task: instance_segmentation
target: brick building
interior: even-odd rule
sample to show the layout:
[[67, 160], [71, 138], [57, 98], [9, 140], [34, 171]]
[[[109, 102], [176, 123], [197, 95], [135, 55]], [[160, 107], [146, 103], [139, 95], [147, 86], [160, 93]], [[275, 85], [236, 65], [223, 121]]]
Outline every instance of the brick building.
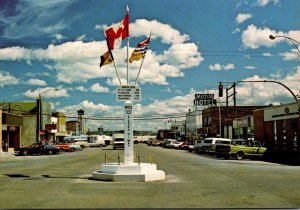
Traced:
[[300, 162], [300, 120], [298, 110], [298, 105], [295, 103], [281, 105], [265, 108], [266, 109], [255, 110], [253, 114], [254, 118], [254, 138], [259, 141], [263, 142], [268, 149], [267, 151], [270, 157], [280, 160], [293, 160]]
[[[237, 106], [235, 107], [231, 106], [227, 108], [228, 107], [219, 107], [215, 106], [213, 107], [209, 107], [205, 109], [202, 110], [203, 127], [199, 129], [198, 130], [198, 134], [206, 136], [208, 137], [212, 137], [219, 136], [221, 133], [221, 137], [230, 138], [230, 139], [237, 138], [233, 128], [233, 121], [234, 119], [253, 115], [253, 110], [262, 109], [260, 108], [264, 108], [267, 106]], [[221, 132], [220, 129], [220, 116], [221, 118]]]

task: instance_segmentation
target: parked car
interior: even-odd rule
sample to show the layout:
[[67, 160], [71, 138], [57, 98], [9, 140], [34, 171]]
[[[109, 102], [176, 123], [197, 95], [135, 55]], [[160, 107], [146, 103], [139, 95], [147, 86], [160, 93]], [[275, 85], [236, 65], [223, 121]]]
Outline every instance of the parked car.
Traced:
[[229, 159], [231, 155], [231, 147], [230, 142], [226, 141], [221, 143], [216, 143], [215, 148], [215, 153], [214, 153], [218, 158], [223, 157], [225, 159]]
[[96, 135], [91, 135], [89, 136], [88, 137], [89, 147], [99, 147], [106, 146], [105, 141], [105, 140], [104, 136]]
[[195, 140], [194, 143], [195, 141], [194, 148], [195, 152], [199, 152], [198, 153], [202, 152], [202, 148], [204, 140]]
[[246, 143], [246, 145], [242, 145], [234, 144], [236, 145], [231, 145], [231, 156], [235, 157], [236, 159], [241, 160], [246, 156], [263, 156], [267, 149], [267, 148], [261, 146], [260, 142], [258, 141], [245, 141]]
[[160, 146], [162, 144], [160, 140], [158, 140], [155, 138], [149, 138], [147, 143], [149, 147], [150, 146]]
[[38, 142], [33, 144], [28, 147], [24, 147], [19, 149], [19, 155], [31, 155], [46, 154], [50, 155], [55, 154], [59, 154], [60, 150], [61, 149], [54, 146], [42, 143], [43, 142]]
[[74, 144], [76, 143], [70, 143], [68, 144], [70, 147], [70, 149], [74, 149], [74, 151], [80, 151], [84, 149], [79, 145]]
[[171, 148], [178, 149], [179, 149], [182, 144], [184, 144], [184, 142], [178, 142], [172, 145], [174, 146]]
[[193, 152], [194, 150], [194, 144], [189, 144], [191, 145], [188, 145], [187, 151], [189, 152]]
[[178, 147], [183, 150], [187, 150], [190, 145], [192, 145], [192, 143], [188, 142], [186, 143], [184, 143]]
[[211, 138], [207, 138], [203, 140], [203, 144], [201, 148], [201, 151], [210, 155], [214, 155], [216, 150], [216, 144], [228, 144], [228, 146], [231, 142], [231, 140], [226, 138], [219, 138], [209, 137]]
[[167, 139], [165, 142], [165, 146], [163, 147], [168, 148], [173, 148], [173, 145], [177, 143], [177, 140], [173, 139]]
[[69, 153], [69, 151], [73, 152], [74, 150], [74, 148], [71, 149], [70, 145], [68, 144], [58, 143], [60, 144], [54, 144], [53, 146], [57, 147], [58, 149], [59, 147], [61, 151], [68, 151]]
[[113, 143], [113, 149], [116, 150], [118, 148], [122, 148], [123, 150], [124, 146], [124, 134], [118, 133], [117, 134], [113, 134], [113, 138], [112, 143], [113, 141], [112, 145]]

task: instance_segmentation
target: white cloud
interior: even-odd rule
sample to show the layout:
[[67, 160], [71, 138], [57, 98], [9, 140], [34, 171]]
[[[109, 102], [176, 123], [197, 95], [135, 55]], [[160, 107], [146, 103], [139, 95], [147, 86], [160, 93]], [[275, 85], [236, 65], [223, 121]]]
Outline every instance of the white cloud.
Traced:
[[262, 55], [265, 57], [271, 57], [274, 56], [270, 53], [263, 53]]
[[260, 29], [262, 28], [258, 28], [254, 25], [252, 24], [248, 26], [246, 30], [242, 32], [242, 40], [243, 46], [247, 48], [256, 49], [262, 46], [269, 47], [273, 46], [276, 44], [277, 40], [270, 40], [269, 35], [273, 34], [277, 34], [276, 33], [275, 31], [268, 28]]
[[24, 93], [23, 94], [28, 97], [31, 98], [38, 98], [39, 96], [39, 94], [41, 94], [42, 98], [56, 98], [63, 97], [67, 97], [70, 95], [67, 92], [67, 90], [63, 88], [58, 88], [56, 91], [56, 88], [52, 87], [48, 87], [44, 88], [40, 88], [33, 90], [28, 90]]
[[224, 70], [233, 70], [235, 67], [235, 65], [231, 63], [229, 63], [223, 66]]
[[300, 37], [300, 30], [296, 31], [290, 31], [286, 33], [282, 32], [281, 31], [277, 32], [268, 28], [258, 28], [254, 25], [252, 24], [248, 26], [246, 30], [242, 32], [242, 42], [244, 47], [246, 48], [257, 49], [260, 47], [272, 47], [279, 43], [284, 41], [288, 43], [288, 44], [292, 44], [289, 39], [279, 37], [273, 40], [272, 41], [269, 37], [270, 35], [279, 36], [285, 36], [293, 38], [294, 37]]
[[289, 52], [282, 53], [279, 55], [283, 56], [283, 59], [287, 61], [294, 60], [300, 60], [300, 53], [297, 49], [293, 49]]
[[210, 64], [208, 68], [210, 69], [208, 70], [214, 71], [229, 70], [233, 70], [235, 67], [235, 65], [231, 63], [225, 64], [227, 65], [222, 65], [218, 63], [211, 65]]
[[233, 32], [231, 33], [233, 34], [240, 33], [241, 30], [239, 28], [235, 28]]
[[99, 83], [97, 83], [91, 86], [91, 91], [97, 93], [102, 93], [100, 92], [107, 93], [109, 92], [109, 89], [106, 87], [101, 86]]
[[46, 86], [47, 85], [46, 81], [38, 79], [29, 79], [27, 82], [27, 84], [31, 85]]
[[257, 3], [258, 6], [265, 7], [267, 4], [272, 3], [275, 5], [276, 4], [280, 1], [278, 0], [258, 0]]
[[60, 42], [61, 41], [65, 39], [66, 39], [66, 37], [58, 33], [54, 34], [53, 36], [56, 40]]
[[217, 63], [216, 64], [210, 65], [209, 64], [209, 69], [212, 71], [221, 71], [222, 69], [222, 68], [221, 64]]
[[246, 66], [243, 68], [251, 70], [255, 70], [256, 68], [253, 66]]
[[101, 25], [95, 25], [94, 29], [102, 31], [106, 29], [107, 29], [108, 26], [105, 24]]
[[15, 85], [19, 84], [19, 79], [18, 79], [10, 74], [11, 73], [7, 72], [0, 71], [0, 87], [3, 87], [7, 85]]
[[236, 18], [237, 25], [238, 24], [240, 24], [251, 18], [252, 18], [252, 14], [250, 14], [240, 13]]
[[80, 91], [83, 92], [87, 92], [88, 90], [83, 86], [77, 86], [79, 87], [75, 87], [75, 89]]
[[94, 104], [93, 102], [86, 100], [82, 101], [80, 104], [81, 108], [86, 109], [95, 110], [106, 111], [110, 110], [110, 107], [106, 105], [99, 103], [101, 104]]

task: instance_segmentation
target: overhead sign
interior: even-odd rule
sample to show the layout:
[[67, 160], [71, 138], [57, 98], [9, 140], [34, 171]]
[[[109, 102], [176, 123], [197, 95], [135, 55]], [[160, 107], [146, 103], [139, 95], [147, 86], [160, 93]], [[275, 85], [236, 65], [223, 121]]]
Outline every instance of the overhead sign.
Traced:
[[140, 102], [141, 100], [141, 91], [139, 87], [127, 85], [128, 86], [121, 86], [118, 88], [117, 89], [117, 101], [121, 101], [123, 102], [127, 101], [136, 102]]
[[209, 106], [214, 105], [216, 104], [216, 100], [214, 98], [214, 94], [195, 94], [194, 105], [195, 106]]

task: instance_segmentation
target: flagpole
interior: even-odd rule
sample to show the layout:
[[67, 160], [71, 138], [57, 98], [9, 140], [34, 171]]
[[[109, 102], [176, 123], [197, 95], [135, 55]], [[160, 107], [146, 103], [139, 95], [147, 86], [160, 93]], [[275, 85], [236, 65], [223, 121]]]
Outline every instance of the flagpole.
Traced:
[[[143, 63], [146, 55], [146, 51], [145, 54], [143, 58], [139, 69], [138, 74], [136, 78], [135, 85], [137, 85], [137, 83], [141, 70]], [[149, 40], [151, 38], [152, 30], [150, 33]], [[150, 44], [149, 42], [149, 44], [148, 47]]]
[[[127, 85], [129, 85], [129, 35], [127, 38]], [[127, 4], [127, 8], [128, 22], [129, 22], [129, 8]], [[129, 27], [128, 25], [128, 29], [129, 31]], [[129, 25], [129, 23], [127, 24]]]
[[122, 85], [119, 74], [117, 70], [117, 68], [115, 64], [114, 59], [113, 61], [114, 67], [119, 80], [120, 85]]

